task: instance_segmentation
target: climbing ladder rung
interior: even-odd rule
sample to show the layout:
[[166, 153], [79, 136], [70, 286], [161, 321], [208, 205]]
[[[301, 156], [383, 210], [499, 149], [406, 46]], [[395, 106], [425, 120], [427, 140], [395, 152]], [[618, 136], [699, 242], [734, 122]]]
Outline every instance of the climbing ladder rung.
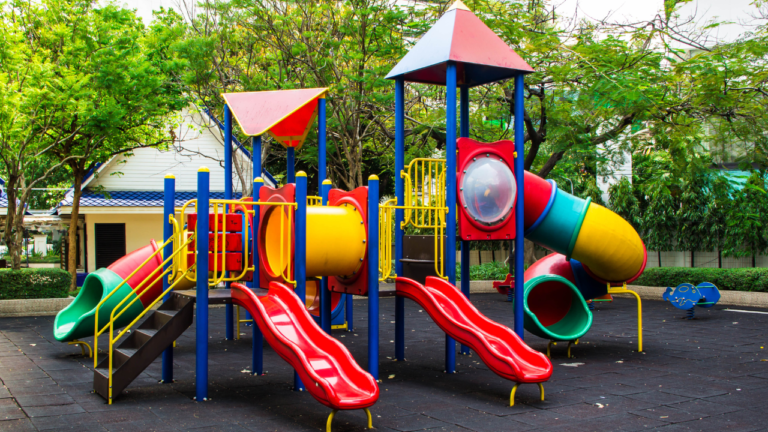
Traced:
[[[214, 251], [215, 241], [218, 241], [218, 251], [235, 252], [241, 252], [243, 249], [242, 235], [239, 233], [221, 233], [217, 234], [209, 233], [209, 251]], [[195, 242], [190, 242], [187, 247], [189, 251], [194, 251], [196, 247]], [[188, 233], [188, 238], [193, 234]], [[214, 236], [218, 237], [215, 240]]]
[[[226, 253], [222, 254], [217, 254], [218, 258], [216, 268], [217, 270], [234, 271], [241, 271], [243, 268], [243, 264], [242, 253]], [[192, 266], [195, 262], [195, 253], [190, 251], [187, 255], [187, 260], [188, 266]], [[209, 259], [208, 261], [209, 271], [214, 271], [214, 254], [209, 252]]]
[[[209, 215], [209, 231], [230, 232], [241, 232], [243, 228], [243, 215], [230, 213], [225, 215], [221, 214], [216, 215], [212, 214]], [[187, 229], [191, 232], [196, 231], [197, 214], [195, 213], [187, 214]], [[218, 221], [218, 226], [214, 224], [216, 218]]]

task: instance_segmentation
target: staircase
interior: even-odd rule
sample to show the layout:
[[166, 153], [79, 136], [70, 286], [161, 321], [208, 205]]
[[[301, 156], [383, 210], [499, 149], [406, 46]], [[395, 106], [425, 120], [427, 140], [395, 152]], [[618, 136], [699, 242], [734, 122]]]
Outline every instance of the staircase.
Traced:
[[112, 391], [110, 395], [109, 370], [109, 357], [102, 360], [94, 371], [94, 391], [109, 401], [118, 395], [192, 324], [193, 320], [194, 300], [171, 292], [171, 298], [162, 304], [158, 309], [148, 313], [146, 320], [133, 331], [114, 348], [112, 363]]

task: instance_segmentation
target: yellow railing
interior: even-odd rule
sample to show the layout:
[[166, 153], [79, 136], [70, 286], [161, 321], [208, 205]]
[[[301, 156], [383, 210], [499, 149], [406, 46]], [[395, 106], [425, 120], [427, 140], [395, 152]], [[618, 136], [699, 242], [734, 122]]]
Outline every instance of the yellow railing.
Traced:
[[308, 202], [308, 206], [322, 206], [322, 197], [318, 196], [308, 196], [307, 198]]
[[392, 273], [392, 251], [393, 229], [395, 223], [394, 218], [394, 212], [397, 199], [391, 199], [379, 206], [379, 267], [380, 281], [384, 281], [390, 277]]
[[445, 221], [447, 212], [445, 190], [445, 160], [438, 159], [416, 158], [401, 172], [401, 176], [405, 181], [404, 205], [397, 205], [396, 199], [389, 200], [380, 206], [379, 270], [383, 278], [390, 277], [392, 264], [391, 248], [393, 229], [394, 209], [404, 209], [404, 220], [401, 225], [401, 229], [411, 226], [417, 229], [427, 229], [432, 231], [434, 236], [434, 243], [435, 271], [440, 278], [447, 279], [444, 269], [445, 257], [444, 235], [446, 223]]

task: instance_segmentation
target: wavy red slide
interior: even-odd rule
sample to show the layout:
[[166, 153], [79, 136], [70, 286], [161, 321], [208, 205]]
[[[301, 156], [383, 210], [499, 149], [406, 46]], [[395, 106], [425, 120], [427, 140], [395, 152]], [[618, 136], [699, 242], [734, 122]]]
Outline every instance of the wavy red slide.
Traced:
[[509, 328], [489, 319], [477, 310], [455, 286], [439, 278], [427, 277], [426, 286], [407, 278], [398, 277], [395, 282], [397, 295], [409, 298], [421, 305], [440, 328], [448, 335], [475, 351], [486, 365], [501, 377], [520, 383], [540, 383], [548, 380], [552, 373], [552, 362], [543, 354], [530, 348]]
[[231, 294], [234, 303], [243, 307], [250, 312], [267, 341], [276, 352], [296, 370], [306, 389], [318, 402], [333, 409], [342, 409], [347, 410], [368, 408], [376, 402], [379, 396], [379, 388], [373, 377], [359, 366], [345, 346], [324, 332], [314, 321], [292, 289], [280, 283], [271, 282], [267, 296], [258, 296], [244, 285], [237, 283], [231, 284]]

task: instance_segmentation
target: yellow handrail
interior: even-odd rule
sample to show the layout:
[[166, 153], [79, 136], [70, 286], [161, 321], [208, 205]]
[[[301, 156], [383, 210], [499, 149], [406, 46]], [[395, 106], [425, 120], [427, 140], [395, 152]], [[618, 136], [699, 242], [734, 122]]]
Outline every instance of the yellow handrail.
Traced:
[[318, 196], [308, 196], [307, 198], [308, 202], [308, 206], [321, 206], [322, 204], [322, 197]]
[[136, 293], [143, 287], [144, 287], [129, 304], [116, 316], [113, 314], [130, 298], [130, 294], [123, 298], [112, 310], [110, 317], [110, 322], [100, 329], [99, 327], [98, 314], [100, 306], [114, 294], [128, 280], [137, 272], [147, 264], [149, 260], [158, 254], [172, 239], [163, 243], [163, 247], [159, 247], [155, 252], [121, 283], [106, 297], [97, 305], [95, 313], [94, 356], [94, 368], [96, 368], [98, 363], [98, 337], [105, 331], [108, 326], [112, 326], [114, 321], [118, 318], [137, 300], [141, 298], [148, 289], [164, 276], [172, 271], [172, 267], [164, 271], [149, 284], [145, 288], [144, 286], [153, 276], [159, 269], [161, 269], [181, 251], [185, 249], [190, 242], [195, 238], [194, 234], [190, 239], [175, 250], [173, 254], [167, 258], [144, 279], [132, 292]]
[[392, 270], [392, 242], [394, 219], [394, 209], [393, 205], [396, 205], [397, 199], [395, 198], [387, 201], [379, 207], [379, 265], [380, 281], [383, 281], [390, 277]]
[[[174, 289], [174, 287], [184, 278], [178, 278], [150, 304], [128, 325], [114, 338], [114, 320], [111, 320], [109, 324], [110, 332], [109, 340], [108, 369], [108, 379], [109, 383], [108, 388], [108, 404], [112, 404], [112, 395], [113, 362], [113, 345], [134, 325], [164, 297]], [[186, 273], [190, 272], [191, 268], [184, 272]]]

